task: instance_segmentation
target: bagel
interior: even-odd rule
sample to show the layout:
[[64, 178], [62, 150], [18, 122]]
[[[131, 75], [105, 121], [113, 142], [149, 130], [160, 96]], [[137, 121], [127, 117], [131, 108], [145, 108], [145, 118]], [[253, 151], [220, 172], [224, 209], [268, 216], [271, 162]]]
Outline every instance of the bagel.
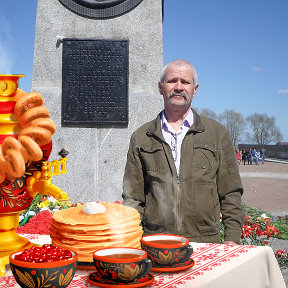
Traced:
[[25, 163], [32, 161], [40, 161], [43, 157], [43, 153], [40, 147], [50, 142], [55, 131], [56, 127], [54, 122], [49, 117], [49, 110], [43, 106], [43, 99], [40, 93], [34, 92], [28, 93], [26, 94], [24, 90], [18, 89], [17, 90], [12, 100], [16, 102], [14, 109], [14, 115], [12, 114], [23, 129], [19, 131], [18, 140], [14, 137], [7, 136], [0, 147], [0, 183], [9, 178], [9, 179], [21, 177], [25, 172]]
[[7, 151], [11, 150], [15, 150], [19, 151], [21, 150], [21, 146], [17, 139], [13, 137], [6, 137], [3, 142], [2, 145], [3, 156], [6, 156]]
[[39, 127], [47, 130], [50, 131], [51, 134], [54, 134], [56, 129], [56, 126], [53, 120], [49, 118], [39, 118], [30, 122], [28, 127], [32, 126], [33, 127]]
[[14, 109], [14, 113], [18, 119], [29, 109], [43, 105], [43, 100], [42, 95], [36, 92], [32, 92], [25, 95], [16, 102]]
[[5, 158], [7, 159], [5, 159], [7, 163], [7, 169], [6, 167], [7, 173], [5, 174], [8, 174], [16, 178], [21, 177], [25, 172], [25, 163], [22, 155], [21, 152], [16, 150], [11, 149], [6, 152], [6, 156], [7, 155]]
[[43, 155], [43, 153], [41, 149], [37, 143], [31, 138], [27, 136], [19, 136], [19, 141], [23, 147], [21, 151], [23, 156], [24, 153], [27, 153], [28, 157], [28, 159], [25, 163], [29, 160], [36, 161], [38, 161], [42, 159]]
[[6, 172], [5, 174], [6, 168], [6, 162], [4, 157], [2, 156], [4, 155], [0, 155], [0, 183], [1, 183], [5, 180], [6, 176]]
[[38, 106], [40, 107], [34, 107], [30, 109], [29, 109], [19, 118], [18, 119], [22, 127], [25, 128], [30, 125], [28, 123], [38, 118], [48, 118], [49, 116], [49, 111], [46, 107], [42, 106]]
[[49, 131], [39, 127], [27, 127], [29, 128], [25, 128], [19, 132], [19, 136], [27, 136], [31, 138], [40, 146], [44, 145], [50, 142], [51, 141], [52, 135]]

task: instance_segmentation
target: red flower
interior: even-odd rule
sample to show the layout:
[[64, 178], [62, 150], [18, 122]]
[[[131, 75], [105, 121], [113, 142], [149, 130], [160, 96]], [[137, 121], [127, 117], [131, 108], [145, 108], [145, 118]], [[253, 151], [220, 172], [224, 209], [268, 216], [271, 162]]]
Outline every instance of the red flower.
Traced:
[[280, 234], [279, 230], [276, 228], [274, 227], [276, 226], [267, 225], [266, 228], [266, 232], [268, 236], [269, 234], [269, 237], [278, 235]]
[[135, 268], [136, 264], [135, 266], [135, 263], [131, 263], [130, 266], [133, 268]]
[[275, 256], [278, 258], [280, 258], [283, 254], [283, 250], [279, 249], [275, 252]]
[[164, 253], [165, 255], [168, 254], [168, 250], [164, 250]]

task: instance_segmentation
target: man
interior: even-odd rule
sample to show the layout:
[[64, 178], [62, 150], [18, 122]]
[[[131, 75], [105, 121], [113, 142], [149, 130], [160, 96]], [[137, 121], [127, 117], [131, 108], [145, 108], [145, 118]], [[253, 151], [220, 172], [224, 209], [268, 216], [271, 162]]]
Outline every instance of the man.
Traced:
[[262, 164], [264, 164], [265, 163], [266, 151], [264, 147], [261, 149], [261, 156], [260, 156], [262, 160]]
[[200, 116], [190, 107], [198, 89], [197, 74], [195, 68], [189, 63], [183, 60], [175, 60], [164, 67], [159, 84], [159, 91], [164, 100], [164, 109], [155, 120], [145, 124], [133, 133], [130, 142], [123, 184], [123, 192], [124, 204], [136, 208], [141, 215], [144, 235], [158, 233], [168, 233], [186, 236], [192, 241], [199, 242], [220, 242], [220, 212], [225, 229], [225, 243], [239, 243], [244, 215], [241, 206], [241, 195], [243, 191], [234, 149], [227, 130], [218, 123], [210, 119]]

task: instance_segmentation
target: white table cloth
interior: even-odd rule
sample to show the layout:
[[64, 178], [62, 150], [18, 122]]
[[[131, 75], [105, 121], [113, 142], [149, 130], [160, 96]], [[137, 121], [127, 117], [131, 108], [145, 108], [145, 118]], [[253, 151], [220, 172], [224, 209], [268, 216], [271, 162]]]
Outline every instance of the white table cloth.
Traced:
[[[286, 287], [279, 267], [273, 251], [270, 247], [262, 246], [228, 245], [209, 243], [191, 243], [194, 249], [192, 257], [196, 263], [193, 267], [183, 271], [171, 273], [150, 272], [155, 276], [155, 282], [145, 287], [178, 288], [190, 287], [195, 288], [282, 288]], [[87, 276], [94, 270], [77, 270], [74, 278], [68, 288], [97, 287], [87, 282]], [[19, 287], [14, 278], [8, 264], [6, 267], [7, 271], [4, 277], [0, 278], [0, 288]], [[49, 235], [28, 235], [23, 235], [28, 238], [31, 242], [38, 244], [51, 243]]]

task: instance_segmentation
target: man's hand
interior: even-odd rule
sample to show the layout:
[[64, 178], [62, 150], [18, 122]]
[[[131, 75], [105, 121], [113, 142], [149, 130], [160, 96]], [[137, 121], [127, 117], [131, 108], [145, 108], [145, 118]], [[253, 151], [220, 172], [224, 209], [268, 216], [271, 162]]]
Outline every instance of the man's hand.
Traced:
[[224, 241], [224, 244], [228, 244], [237, 245], [239, 244], [233, 241]]

